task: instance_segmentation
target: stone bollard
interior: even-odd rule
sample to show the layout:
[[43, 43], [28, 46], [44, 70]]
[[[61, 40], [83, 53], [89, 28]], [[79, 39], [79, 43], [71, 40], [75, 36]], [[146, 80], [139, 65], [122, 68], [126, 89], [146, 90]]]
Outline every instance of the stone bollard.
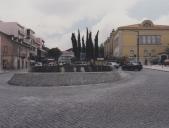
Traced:
[[80, 67], [80, 71], [83, 72], [85, 72], [85, 68], [84, 67]]
[[77, 68], [75, 67], [73, 67], [73, 71], [76, 72], [77, 72]]
[[63, 72], [65, 72], [65, 68], [64, 67], [60, 67], [60, 71]]

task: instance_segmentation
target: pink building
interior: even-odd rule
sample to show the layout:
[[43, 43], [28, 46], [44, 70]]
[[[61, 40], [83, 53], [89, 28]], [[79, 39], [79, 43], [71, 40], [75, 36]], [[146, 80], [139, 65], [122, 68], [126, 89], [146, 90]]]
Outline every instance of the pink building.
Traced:
[[38, 55], [38, 49], [42, 49], [43, 45], [44, 45], [44, 41], [39, 38], [38, 39], [35, 37], [35, 33], [33, 30], [29, 29], [27, 29], [21, 25], [16, 22], [4, 22], [0, 21], [0, 69], [24, 69], [28, 68], [31, 62], [33, 61], [35, 62]]
[[45, 42], [42, 38], [37, 37], [39, 38], [36, 38], [37, 48], [38, 46], [37, 52], [38, 56], [43, 59], [46, 55], [48, 53], [44, 50], [44, 46]]
[[6, 22], [0, 21], [0, 31], [8, 35], [11, 35], [15, 37], [16, 38], [21, 39], [25, 38], [26, 34], [25, 32], [25, 28], [16, 22]]
[[9, 70], [16, 69], [24, 69], [28, 68], [29, 64], [29, 47], [26, 45], [24, 45], [18, 42], [11, 36], [4, 33], [0, 32], [0, 69], [4, 69], [5, 71], [5, 69]]

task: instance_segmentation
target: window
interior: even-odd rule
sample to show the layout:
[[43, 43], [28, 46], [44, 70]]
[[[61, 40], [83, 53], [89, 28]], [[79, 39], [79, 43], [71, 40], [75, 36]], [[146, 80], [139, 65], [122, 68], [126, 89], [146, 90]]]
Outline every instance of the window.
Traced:
[[151, 27], [151, 24], [147, 23], [146, 24], [145, 22], [144, 27]]
[[153, 22], [150, 20], [146, 20], [144, 21], [143, 21], [142, 25], [144, 25], [142, 26], [146, 28], [153, 27]]
[[156, 36], [152, 36], [152, 44], [155, 44], [156, 42]]
[[139, 43], [143, 43], [143, 36], [139, 36]]
[[134, 50], [130, 50], [130, 57], [134, 57]]
[[143, 44], [146, 44], [146, 36], [143, 36]]
[[153, 49], [151, 50], [151, 54], [154, 58], [156, 53], [155, 49]]
[[147, 36], [147, 44], [151, 44], [151, 36]]
[[149, 45], [147, 44], [152, 45], [160, 44], [161, 42], [161, 36], [153, 35], [148, 35], [150, 36], [146, 35], [142, 35], [140, 36], [139, 37], [139, 44], [145, 45]]
[[7, 55], [8, 53], [8, 46], [4, 46], [3, 51], [3, 55]]
[[148, 55], [148, 50], [144, 50], [144, 56], [147, 57]]
[[156, 36], [156, 40], [157, 44], [160, 44], [161, 40], [160, 36]]

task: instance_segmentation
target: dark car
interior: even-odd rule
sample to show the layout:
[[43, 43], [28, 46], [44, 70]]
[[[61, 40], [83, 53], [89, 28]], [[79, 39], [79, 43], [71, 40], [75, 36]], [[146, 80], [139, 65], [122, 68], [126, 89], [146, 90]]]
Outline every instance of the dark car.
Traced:
[[142, 70], [143, 67], [141, 63], [139, 62], [129, 62], [129, 63], [122, 65], [122, 70], [134, 71], [138, 71]]

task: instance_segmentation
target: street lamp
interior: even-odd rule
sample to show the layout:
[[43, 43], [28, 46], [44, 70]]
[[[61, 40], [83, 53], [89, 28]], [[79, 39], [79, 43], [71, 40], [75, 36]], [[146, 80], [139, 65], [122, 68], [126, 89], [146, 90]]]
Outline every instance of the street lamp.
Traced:
[[131, 31], [138, 33], [137, 34], [137, 61], [138, 63], [140, 59], [139, 52], [139, 31], [133, 30], [128, 30]]

